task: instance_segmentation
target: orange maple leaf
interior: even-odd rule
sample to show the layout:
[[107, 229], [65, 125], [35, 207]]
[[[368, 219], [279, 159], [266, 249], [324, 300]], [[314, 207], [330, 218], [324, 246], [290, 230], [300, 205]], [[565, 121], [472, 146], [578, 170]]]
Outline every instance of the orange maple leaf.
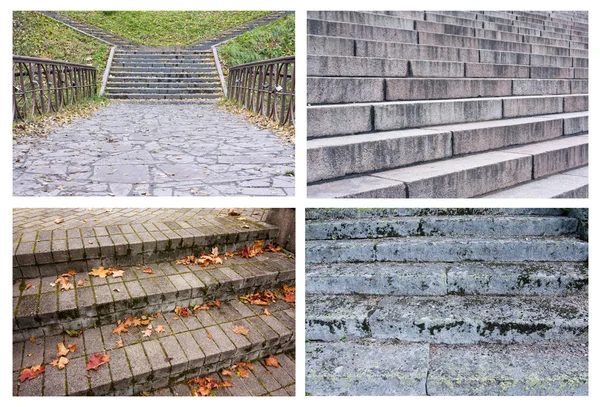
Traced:
[[110, 360], [110, 355], [106, 354], [94, 354], [89, 358], [89, 362], [86, 366], [86, 370], [97, 370], [99, 366], [109, 362]]
[[27, 380], [32, 380], [41, 374], [45, 371], [44, 367], [40, 364], [33, 366], [29, 368], [25, 368], [21, 371], [19, 379], [21, 383]]
[[232, 373], [231, 371], [224, 368], [223, 368], [221, 373], [223, 377], [224, 376], [232, 377]]
[[113, 333], [119, 336], [121, 336], [122, 333], [128, 332], [127, 325], [126, 327], [125, 323], [120, 323], [114, 328], [113, 329]]
[[239, 334], [246, 336], [248, 336], [249, 330], [246, 328], [242, 326], [234, 326], [232, 330], [233, 330], [234, 333]]
[[60, 342], [57, 346], [58, 351], [57, 354], [57, 358], [62, 357], [60, 356], [65, 356], [69, 353], [69, 349], [65, 346], [63, 342]]
[[142, 272], [148, 274], [154, 274], [152, 269], [148, 267], [142, 269]]
[[265, 363], [268, 367], [269, 366], [277, 368], [279, 367], [278, 359], [276, 358], [271, 354], [268, 358], [265, 359]]
[[69, 363], [69, 359], [65, 357], [59, 357], [61, 358], [52, 361], [51, 364], [52, 365], [56, 367], [60, 370], [61, 370]]
[[110, 269], [106, 269], [102, 266], [98, 268], [93, 268], [91, 272], [87, 273], [89, 274], [87, 275], [94, 276], [101, 278], [105, 278], [113, 273], [113, 271], [109, 268]]
[[161, 333], [165, 332], [165, 327], [162, 325], [158, 325], [155, 329], [155, 330], [157, 333]]
[[77, 345], [75, 344], [69, 344], [71, 345], [67, 345], [67, 349], [68, 348], [70, 352], [74, 353], [76, 351], [77, 347]]

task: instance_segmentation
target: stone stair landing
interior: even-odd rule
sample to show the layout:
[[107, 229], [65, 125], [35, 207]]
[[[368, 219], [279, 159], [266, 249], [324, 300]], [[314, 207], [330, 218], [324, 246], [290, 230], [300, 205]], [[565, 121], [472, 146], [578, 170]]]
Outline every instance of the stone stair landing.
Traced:
[[[308, 13], [308, 112], [308, 195], [317, 198], [459, 198], [484, 197], [587, 197], [588, 129], [588, 63], [587, 14], [575, 12], [534, 12], [535, 17], [524, 16], [517, 12], [464, 12], [442, 11], [409, 12], [361, 11], [316, 11]], [[553, 168], [539, 171], [546, 165], [541, 162], [553, 163]]]

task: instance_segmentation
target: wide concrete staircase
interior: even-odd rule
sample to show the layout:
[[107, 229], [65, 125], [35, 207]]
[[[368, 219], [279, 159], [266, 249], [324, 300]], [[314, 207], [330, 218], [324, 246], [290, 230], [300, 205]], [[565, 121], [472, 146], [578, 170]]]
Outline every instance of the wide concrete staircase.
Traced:
[[[245, 211], [241, 220], [223, 213], [205, 214], [206, 210], [174, 209], [115, 209], [109, 214], [94, 210], [35, 210], [15, 209], [15, 216], [24, 227], [15, 229], [13, 268], [13, 394], [21, 396], [64, 395], [133, 395], [173, 386], [188, 378], [218, 373], [221, 368], [294, 349], [295, 304], [278, 299], [268, 306], [254, 305], [240, 301], [240, 296], [270, 290], [281, 297], [283, 285], [293, 286], [295, 279], [294, 257], [285, 252], [266, 252], [255, 257], [224, 256], [226, 251], [234, 252], [261, 240], [264, 246], [278, 239], [279, 229], [262, 221], [250, 211]], [[204, 267], [176, 262], [186, 256], [211, 253], [216, 246], [224, 263]], [[75, 344], [77, 349], [66, 356], [70, 360], [63, 370], [50, 364], [57, 358], [57, 345], [62, 342], [65, 346]], [[148, 325], [131, 325], [119, 335], [113, 330], [128, 317], [151, 320], [152, 328], [148, 336]], [[24, 368], [43, 365], [46, 371], [39, 377], [21, 382], [19, 377]], [[101, 267], [124, 270], [123, 276], [101, 278], [87, 273]], [[86, 370], [86, 364], [96, 354], [108, 354], [111, 361], [95, 370]], [[178, 306], [192, 308], [209, 303], [209, 309], [194, 310], [189, 316], [174, 312]], [[69, 288], [56, 280], [61, 276], [68, 277]], [[245, 335], [233, 331], [239, 326], [248, 330]], [[51, 225], [58, 215], [63, 223]], [[88, 217], [91, 224], [82, 223], [82, 217]]]
[[311, 209], [307, 211], [306, 236], [306, 391], [312, 395], [586, 395], [588, 390], [588, 246], [586, 240], [587, 210], [528, 209]]
[[308, 193], [310, 197], [403, 198], [454, 198], [475, 197], [514, 198], [587, 197], [588, 127], [588, 25], [586, 12], [530, 12], [464, 11], [390, 12], [308, 11]]
[[231, 39], [257, 27], [266, 25], [290, 13], [289, 12], [277, 11], [265, 16], [252, 20], [211, 37], [202, 40], [187, 47], [149, 47], [136, 44], [107, 31], [56, 12], [41, 12], [45, 15], [63, 23], [83, 33], [113, 45], [117, 46], [112, 63], [104, 95], [116, 99], [197, 99], [208, 100], [222, 97], [222, 87], [211, 47]]

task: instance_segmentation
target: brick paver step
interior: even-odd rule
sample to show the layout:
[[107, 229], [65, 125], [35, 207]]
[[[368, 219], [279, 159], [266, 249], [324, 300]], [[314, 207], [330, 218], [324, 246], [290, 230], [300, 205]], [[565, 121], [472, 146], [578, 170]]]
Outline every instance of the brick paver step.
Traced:
[[338, 341], [343, 338], [354, 339], [399, 340], [405, 342], [420, 342], [444, 344], [475, 344], [482, 343], [515, 344], [588, 343], [588, 317], [587, 294], [563, 297], [529, 296], [435, 296], [375, 296], [306, 294], [306, 339], [321, 341]]
[[[246, 259], [239, 256], [225, 257], [224, 264], [204, 267], [196, 265], [185, 265], [172, 262], [143, 263], [138, 266], [118, 267], [125, 272], [123, 276], [102, 278], [88, 275], [90, 270], [74, 274], [69, 280], [73, 285], [72, 289], [63, 291], [60, 284], [55, 284], [58, 275], [40, 278], [16, 279], [13, 284], [14, 320], [13, 336], [18, 340], [42, 334], [47, 335], [59, 333], [66, 329], [88, 328], [97, 325], [115, 322], [126, 317], [130, 312], [145, 313], [165, 312], [174, 309], [176, 305], [185, 306], [192, 304], [200, 305], [216, 299], [224, 300], [234, 298], [241, 295], [293, 284], [295, 276], [294, 262], [284, 253], [266, 253], [256, 258]], [[153, 274], [144, 272], [149, 267]]]
[[[273, 355], [278, 361], [280, 367], [267, 366], [264, 357], [251, 362], [254, 370], [248, 371], [249, 375], [246, 379], [236, 375], [223, 375], [222, 371], [209, 376], [218, 382], [230, 381], [233, 387], [225, 387], [215, 388], [211, 394], [215, 396], [295, 396], [295, 356], [293, 351], [286, 352]], [[184, 381], [174, 384], [169, 387], [156, 390], [150, 394], [146, 393], [140, 395], [169, 396], [192, 396], [192, 389], [197, 389], [198, 385]]]
[[551, 396], [588, 395], [587, 346], [579, 344], [573, 345], [492, 345], [486, 344], [465, 346], [389, 343], [336, 342], [332, 343], [306, 343], [307, 360], [306, 392], [313, 396], [387, 395], [392, 396], [426, 395], [495, 396]]
[[[186, 317], [178, 316], [173, 312], [166, 312], [151, 321], [152, 329], [149, 336], [144, 335], [147, 326], [129, 326], [128, 331], [119, 336], [113, 333], [114, 323], [84, 330], [78, 338], [62, 334], [35, 338], [35, 341], [13, 342], [13, 394], [21, 396], [62, 395], [131, 395], [160, 389], [192, 377], [209, 375], [240, 361], [249, 361], [294, 349], [295, 310], [293, 304], [288, 304], [280, 300], [268, 307], [271, 315], [264, 315], [265, 306], [247, 305], [236, 299], [222, 303], [220, 308], [215, 308]], [[76, 344], [76, 350], [67, 355], [69, 362], [64, 369], [60, 370], [49, 363], [56, 358], [57, 346], [61, 342], [67, 345]], [[36, 378], [20, 383], [18, 377], [22, 369], [37, 364], [43, 364], [46, 372]], [[108, 354], [111, 360], [96, 370], [86, 370], [86, 364], [95, 354]], [[241, 325], [249, 331], [247, 336], [235, 333], [233, 329]], [[255, 375], [259, 374], [261, 364], [257, 365]], [[155, 331], [159, 326], [165, 331], [159, 332]], [[118, 341], [123, 341], [120, 348]]]
[[[127, 266], [142, 263], [154, 263], [160, 261], [172, 261], [191, 255], [210, 253], [213, 247], [218, 247], [221, 253], [242, 249], [246, 245], [250, 246], [257, 240], [268, 240], [277, 237], [278, 228], [263, 222], [249, 211], [250, 216], [243, 220], [227, 215], [227, 211], [216, 210], [212, 212], [198, 209], [116, 209], [106, 212], [101, 209], [84, 210], [46, 209], [17, 209], [13, 212], [16, 218], [13, 230], [13, 278], [27, 277], [54, 276], [71, 269], [81, 273], [102, 265], [106, 267]], [[34, 216], [35, 221], [28, 218], [28, 214]], [[87, 219], [100, 219], [91, 223]], [[63, 221], [55, 224], [58, 218]]]

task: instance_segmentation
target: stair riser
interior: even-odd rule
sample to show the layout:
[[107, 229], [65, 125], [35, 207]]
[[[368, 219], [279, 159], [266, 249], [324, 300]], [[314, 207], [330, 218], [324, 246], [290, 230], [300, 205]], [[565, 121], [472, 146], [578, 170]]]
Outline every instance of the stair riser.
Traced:
[[107, 84], [108, 88], [106, 89], [113, 88], [183, 88], [210, 89], [220, 88], [221, 84], [218, 82], [183, 82], [170, 82], [172, 83], [164, 82], [122, 82], [108, 81]]
[[110, 73], [115, 78], [123, 78], [123, 80], [128, 80], [131, 78], [134, 80], [180, 80], [188, 80], [186, 79], [197, 80], [208, 79], [218, 81], [219, 79], [218, 75], [214, 72], [191, 74], [193, 73], [170, 73], [148, 72], [131, 73], [125, 72], [120, 73]]
[[219, 94], [173, 94], [169, 95], [161, 94], [114, 94], [110, 95], [105, 95], [109, 98], [120, 99], [171, 99], [175, 100], [188, 99], [217, 99], [223, 96]]
[[471, 218], [456, 217], [452, 218], [407, 218], [395, 220], [391, 219], [375, 220], [318, 223], [312, 222], [306, 224], [306, 240], [315, 240], [369, 239], [391, 237], [422, 236], [557, 236], [576, 233], [578, 223], [576, 219], [568, 218], [528, 218], [524, 217], [498, 218], [489, 218], [479, 217]]
[[358, 219], [382, 217], [388, 218], [393, 217], [418, 216], [461, 216], [484, 215], [531, 216], [564, 216], [566, 212], [561, 209], [555, 208], [457, 208], [453, 209], [433, 208], [435, 209], [423, 208], [419, 209], [413, 208], [388, 209], [386, 208], [364, 209], [342, 208], [330, 208], [326, 209], [318, 208], [307, 208], [305, 212], [306, 214], [306, 220], [347, 219]]
[[[160, 261], [173, 261], [189, 255], [199, 255], [205, 253], [210, 253], [213, 247], [218, 247], [220, 253], [239, 250], [247, 245], [252, 246], [255, 240], [267, 240], [275, 238], [279, 230], [275, 228], [262, 230], [258, 230], [239, 235], [230, 234], [211, 236], [197, 236], [198, 241], [193, 243], [191, 239], [165, 239], [160, 237], [155, 240], [129, 244], [124, 241], [118, 244], [106, 243], [101, 239], [99, 248], [97, 242], [91, 247], [82, 247], [67, 249], [65, 241], [56, 241], [54, 250], [50, 250], [49, 243], [43, 251], [41, 245], [36, 248], [37, 252], [29, 251], [31, 245], [19, 246], [17, 254], [13, 256], [13, 278], [23, 278], [43, 276], [53, 276], [64, 273], [70, 269], [80, 272], [87, 271], [100, 266], [108, 267], [125, 266], [134, 264], [153, 263]], [[73, 240], [70, 245], [77, 244]]]
[[312, 242], [307, 242], [306, 254], [307, 262], [311, 263], [330, 262], [361, 262], [384, 261], [413, 262], [450, 262], [473, 261], [508, 262], [529, 261], [587, 261], [588, 251], [586, 243], [577, 241], [525, 240], [519, 239], [495, 240], [473, 239], [412, 239], [368, 241], [341, 241], [331, 245], [328, 241]]
[[214, 72], [216, 68], [212, 67], [190, 67], [168, 68], [137, 67], [129, 67], [125, 68], [117, 67], [110, 70], [112, 75], [116, 74], [139, 73], [139, 72], [152, 73], [187, 73], [191, 74], [196, 73], [201, 73]]
[[106, 90], [107, 94], [128, 94], [132, 95], [137, 94], [163, 94], [167, 95], [174, 94], [210, 94], [223, 92], [220, 87], [207, 88], [209, 87], [198, 87], [193, 89], [181, 88], [152, 87], [142, 88], [137, 87], [117, 88], [107, 87]]

